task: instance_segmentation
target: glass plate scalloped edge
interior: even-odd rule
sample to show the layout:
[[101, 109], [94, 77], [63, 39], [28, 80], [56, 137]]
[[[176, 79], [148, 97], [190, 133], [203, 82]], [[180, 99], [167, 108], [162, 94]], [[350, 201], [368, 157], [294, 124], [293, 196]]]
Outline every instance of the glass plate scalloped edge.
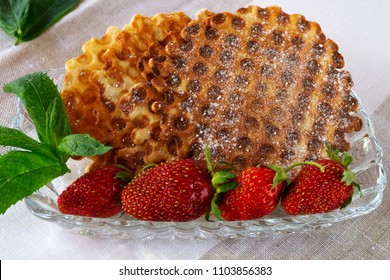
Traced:
[[[359, 110], [356, 114], [363, 120], [363, 127], [361, 131], [348, 135], [351, 143], [351, 148], [350, 152], [355, 159], [350, 168], [357, 174], [357, 178], [362, 187], [363, 196], [361, 198], [356, 191], [351, 205], [344, 209], [322, 214], [290, 216], [285, 213], [280, 205], [272, 214], [256, 220], [232, 222], [208, 222], [201, 218], [194, 221], [181, 223], [169, 222], [151, 222], [135, 220], [124, 214], [109, 218], [96, 218], [65, 215], [59, 212], [56, 202], [59, 193], [76, 178], [83, 173], [87, 164], [87, 160], [76, 161], [70, 160], [67, 165], [73, 171], [47, 185], [25, 199], [25, 203], [32, 214], [46, 221], [53, 222], [74, 233], [83, 235], [135, 239], [153, 239], [157, 238], [168, 239], [180, 238], [185, 239], [227, 238], [248, 237], [259, 237], [271, 235], [291, 233], [326, 227], [336, 223], [368, 214], [379, 206], [383, 198], [383, 192], [387, 182], [387, 177], [383, 165], [383, 152], [375, 136], [373, 124], [367, 115], [361, 108], [361, 102], [354, 92], [351, 93], [359, 100]], [[13, 127], [20, 129], [34, 137], [35, 130], [33, 126], [20, 101], [19, 100], [17, 113], [13, 121]], [[58, 86], [61, 87], [64, 75], [64, 69], [53, 69], [46, 71]]]

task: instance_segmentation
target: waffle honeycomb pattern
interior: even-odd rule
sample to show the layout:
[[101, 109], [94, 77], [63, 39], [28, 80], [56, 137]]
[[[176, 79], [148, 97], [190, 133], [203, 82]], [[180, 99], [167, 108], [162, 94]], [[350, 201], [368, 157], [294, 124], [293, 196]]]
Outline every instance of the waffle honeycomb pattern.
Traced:
[[343, 69], [344, 61], [335, 42], [325, 37], [317, 23], [310, 22], [300, 15], [288, 15], [278, 7], [259, 8], [255, 5], [238, 10], [236, 14], [226, 12], [215, 14], [204, 10], [200, 17], [182, 30], [180, 37], [170, 35], [164, 48], [159, 53], [149, 60], [147, 70], [153, 71], [143, 75], [150, 78], [152, 84], [160, 94], [170, 93], [171, 98], [153, 105], [162, 117], [160, 138], [167, 141], [176, 140], [176, 156], [181, 157], [191, 157], [201, 161], [205, 144], [209, 145], [215, 160], [227, 160], [240, 169], [263, 162], [279, 164], [285, 166], [297, 161], [310, 160], [326, 155], [324, 141], [329, 142], [331, 146], [349, 150], [349, 143], [346, 134], [361, 129], [361, 119], [350, 114], [358, 109], [358, 101], [350, 95], [352, 80], [349, 73]]
[[345, 151], [350, 149], [347, 134], [361, 129], [362, 121], [352, 114], [358, 110], [358, 102], [350, 93], [353, 84], [349, 72], [343, 70], [344, 61], [336, 43], [326, 37], [317, 23], [308, 21], [301, 15], [289, 15], [276, 6], [264, 8], [250, 6], [233, 13], [215, 13], [202, 9], [193, 21], [181, 13], [151, 17], [136, 16], [125, 32], [111, 27], [102, 39], [88, 41], [84, 47], [84, 54], [66, 64], [68, 71], [63, 96], [76, 133], [89, 133], [104, 143], [114, 146], [114, 152], [95, 160], [99, 164], [114, 162], [125, 164], [133, 170], [146, 163], [166, 161], [175, 158], [192, 158], [204, 163], [203, 152], [205, 145], [210, 146], [214, 161], [226, 160], [234, 164], [238, 170], [261, 163], [272, 163], [285, 166], [297, 161], [311, 160], [326, 156], [324, 141]]
[[[168, 14], [160, 14], [150, 17], [135, 15], [129, 24], [120, 29], [116, 27], [109, 27], [105, 35], [99, 39], [93, 38], [83, 45], [83, 53], [79, 56], [67, 61], [65, 81], [62, 91], [62, 96], [69, 116], [72, 129], [74, 133], [87, 133], [103, 143], [113, 147], [112, 152], [100, 157], [94, 158], [95, 162], [94, 167], [114, 162], [125, 164], [131, 169], [136, 169], [144, 164], [145, 147], [142, 140], [151, 138], [150, 131], [139, 127], [149, 121], [152, 128], [159, 122], [158, 116], [149, 110], [147, 106], [137, 107], [137, 84], [146, 81], [139, 73], [136, 66], [139, 58], [146, 55], [150, 44], [164, 39], [168, 34], [179, 33], [187, 24], [190, 20], [183, 12]], [[126, 100], [127, 109], [133, 109], [132, 114], [124, 114], [120, 106], [121, 100]]]

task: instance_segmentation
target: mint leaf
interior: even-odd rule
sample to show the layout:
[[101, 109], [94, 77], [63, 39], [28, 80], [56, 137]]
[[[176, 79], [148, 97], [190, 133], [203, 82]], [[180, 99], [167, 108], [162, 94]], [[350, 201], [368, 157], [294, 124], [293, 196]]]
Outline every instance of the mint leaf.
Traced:
[[0, 127], [0, 145], [16, 147], [25, 151], [11, 151], [0, 157], [0, 214], [4, 213], [10, 206], [47, 184], [47, 183], [69, 171], [66, 163], [70, 155], [81, 156], [94, 156], [106, 153], [112, 147], [107, 147], [88, 135], [72, 135], [66, 111], [59, 92], [51, 79], [45, 74], [37, 72], [21, 78], [4, 86], [4, 92], [14, 92], [24, 104], [35, 126], [40, 142], [29, 137], [18, 130], [4, 127]]
[[4, 127], [0, 126], [0, 145], [5, 146], [17, 147], [20, 148], [32, 151], [40, 151], [41, 149], [41, 144], [33, 139], [29, 137], [17, 129]]
[[32, 194], [32, 193], [51, 181], [55, 178], [65, 174], [68, 170], [67, 168], [59, 164], [56, 160], [37, 153], [22, 151], [11, 151], [0, 157], [0, 214], [3, 214], [9, 207], [25, 197]]
[[33, 39], [37, 37], [57, 22], [64, 16], [74, 9], [78, 4], [81, 0], [29, 0], [28, 15], [22, 25], [20, 34], [18, 34], [16, 45], [21, 41], [28, 41]]
[[71, 131], [65, 109], [63, 102], [59, 96], [58, 96], [52, 101], [47, 109], [46, 114], [46, 136], [49, 141], [53, 146], [57, 146], [61, 139], [71, 133]]
[[[53, 137], [47, 134], [48, 130], [52, 129], [56, 134], [57, 139], [61, 138], [71, 133], [71, 131], [64, 104], [61, 102], [55, 102], [56, 98], [60, 99], [60, 95], [56, 86], [50, 78], [45, 74], [41, 72], [31, 74], [27, 75], [8, 84], [5, 84], [3, 88], [6, 93], [13, 92], [22, 100], [35, 126], [39, 140], [44, 143], [48, 144], [52, 144]], [[54, 106], [57, 111], [55, 121], [51, 128], [47, 127], [50, 122], [46, 119], [53, 113], [48, 113], [53, 109], [49, 106]]]
[[107, 152], [111, 149], [111, 147], [105, 146], [95, 139], [87, 134], [72, 134], [63, 138], [61, 142], [58, 146], [58, 150], [72, 156], [93, 156], [105, 154]]
[[61, 136], [56, 134], [55, 131], [56, 122], [58, 121], [58, 117], [59, 117], [57, 105], [58, 103], [58, 99], [56, 96], [54, 99], [49, 105], [47, 109], [45, 118], [46, 122], [45, 127], [46, 128], [45, 135], [45, 139], [47, 139], [47, 142], [52, 144], [55, 148], [57, 146], [60, 141], [62, 137]]
[[64, 16], [74, 9], [81, 0], [0, 0], [0, 26], [7, 34], [16, 36], [16, 45], [23, 41], [28, 41], [36, 38], [57, 22]]
[[21, 26], [23, 23], [28, 12], [28, 4], [29, 0], [0, 0], [0, 26], [7, 34], [11, 35], [15, 35], [21, 32]]
[[6, 146], [15, 147], [34, 152], [40, 153], [49, 157], [56, 157], [50, 151], [47, 146], [40, 143], [29, 137], [20, 131], [16, 129], [4, 127], [0, 127], [0, 146]]

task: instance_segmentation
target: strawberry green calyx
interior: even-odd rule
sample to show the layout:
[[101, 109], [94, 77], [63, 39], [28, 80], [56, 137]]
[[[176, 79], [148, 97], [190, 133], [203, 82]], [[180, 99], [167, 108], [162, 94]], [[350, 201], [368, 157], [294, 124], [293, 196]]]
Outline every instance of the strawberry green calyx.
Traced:
[[[237, 186], [237, 182], [232, 181], [237, 175], [231, 172], [233, 168], [231, 164], [222, 160], [214, 165], [212, 164], [211, 153], [210, 148], [206, 145], [204, 152], [209, 174], [211, 175], [211, 180], [214, 191], [214, 194], [211, 203], [210, 209], [206, 213], [206, 220], [211, 221], [209, 218], [211, 210], [216, 217], [216, 218], [222, 221], [225, 220], [221, 216], [221, 212], [218, 205], [221, 198], [221, 194], [235, 188]], [[216, 171], [219, 165], [223, 164], [226, 165], [230, 168], [225, 168], [221, 170]]]
[[116, 166], [121, 170], [115, 175], [114, 179], [120, 179], [124, 182], [126, 183], [130, 182], [133, 178], [134, 177], [132, 173], [129, 169], [122, 165], [118, 164]]
[[[238, 183], [233, 181], [232, 180], [237, 176], [231, 172], [232, 171], [227, 169], [225, 170], [215, 172], [212, 176], [212, 185], [214, 189], [214, 195], [211, 202], [211, 210], [214, 214], [219, 220], [224, 220], [221, 215], [221, 212], [218, 206], [220, 199], [221, 194], [226, 192], [237, 187]], [[209, 220], [209, 216], [210, 212], [208, 212], [206, 216], [206, 220]]]
[[[345, 168], [349, 168], [347, 167], [352, 163], [353, 159], [351, 155], [350, 155], [346, 152], [341, 152], [339, 148], [337, 148], [333, 150], [332, 149], [328, 143], [327, 142], [325, 143], [326, 147], [326, 151], [330, 159], [331, 159], [335, 162], [341, 165]], [[341, 157], [340, 155], [341, 153]]]
[[136, 177], [142, 173], [143, 172], [147, 170], [158, 166], [158, 164], [154, 163], [150, 163], [152, 164], [147, 164], [143, 166], [140, 170], [137, 171], [134, 177]]
[[[356, 175], [349, 167], [352, 162], [353, 162], [353, 158], [349, 153], [345, 152], [340, 152], [339, 148], [332, 150], [332, 149], [328, 143], [325, 143], [327, 153], [330, 158], [331, 159], [345, 168], [341, 182], [343, 182], [348, 186], [352, 185], [351, 184], [359, 190], [360, 197], [362, 197], [362, 192], [360, 184], [358, 183], [356, 179]], [[349, 200], [340, 208], [344, 208], [348, 205], [349, 205], [352, 199], [352, 194]]]
[[293, 215], [324, 213], [347, 207], [352, 201], [354, 189], [355, 185], [359, 190], [362, 196], [360, 185], [356, 182], [356, 176], [349, 166], [351, 165], [353, 159], [348, 153], [339, 151], [341, 149], [333, 149], [326, 143], [328, 157], [316, 160], [316, 163], [320, 164], [324, 167], [324, 171], [320, 172], [318, 168], [312, 165], [307, 165], [302, 168], [292, 181], [290, 185], [285, 190], [282, 196], [282, 206], [287, 213]]
[[[287, 171], [279, 166], [271, 164], [265, 165], [265, 166], [275, 171], [275, 175], [273, 179], [273, 182], [272, 189], [276, 187], [278, 185], [283, 182], [288, 185], [288, 183], [289, 185], [291, 180], [289, 179], [287, 175]], [[259, 167], [263, 164], [261, 164], [257, 166]]]
[[[353, 160], [352, 156], [345, 152], [342, 152], [340, 157], [340, 149], [332, 150], [328, 143], [325, 143], [328, 156], [330, 157], [330, 159], [339, 164], [345, 168], [341, 182], [344, 182], [349, 187], [352, 183], [359, 191], [361, 197], [362, 195], [361, 187], [356, 180], [356, 174], [348, 168], [350, 164], [351, 164]], [[310, 164], [318, 167], [322, 173], [324, 171], [324, 167], [317, 162], [311, 161], [307, 161], [303, 162], [299, 162], [294, 164], [281, 171], [276, 169], [271, 164], [269, 167], [275, 170], [277, 173], [274, 180], [277, 182], [278, 178], [283, 178], [287, 172], [298, 166], [306, 165]], [[350, 204], [352, 200], [352, 195], [344, 204], [341, 208], [344, 208]], [[287, 186], [292, 182], [288, 177], [286, 180]], [[277, 175], [279, 171], [280, 175]]]
[[[287, 175], [287, 171], [281, 167], [273, 164], [260, 164], [255, 167], [246, 169], [238, 175], [232, 172], [233, 167], [230, 163], [223, 161], [216, 163], [214, 166], [211, 161], [211, 155], [209, 147], [207, 145], [204, 151], [209, 173], [212, 178], [212, 185], [214, 189], [214, 195], [212, 200], [210, 209], [216, 218], [221, 221], [230, 220], [230, 214], [225, 220], [225, 214], [221, 212], [221, 207], [224, 202], [226, 195], [230, 195], [232, 190], [233, 191], [238, 188], [245, 189], [249, 186], [245, 183], [245, 187], [239, 183], [243, 180], [242, 178], [249, 175], [250, 180], [256, 181], [255, 188], [261, 197], [261, 192], [265, 192], [267, 197], [269, 195], [270, 202], [274, 200], [273, 196], [277, 197], [283, 187], [291, 182]], [[266, 191], [267, 187], [265, 181], [268, 181], [271, 180], [272, 184], [271, 189], [278, 189], [271, 192], [276, 195], [272, 195]], [[261, 206], [258, 212], [260, 216], [264, 215], [267, 211], [271, 212], [272, 210], [267, 210], [267, 205], [262, 208]], [[265, 177], [261, 179], [262, 183], [260, 183], [254, 179], [258, 176]], [[219, 164], [223, 164], [227, 166], [219, 171]], [[209, 211], [205, 218], [209, 220]], [[266, 179], [268, 175], [271, 176], [270, 179]], [[254, 199], [260, 201], [259, 197]], [[274, 201], [279, 201], [276, 197]], [[250, 205], [252, 202], [248, 202]], [[239, 219], [243, 217], [242, 215]]]
[[286, 186], [290, 185], [291, 181], [287, 174], [290, 170], [298, 166], [306, 165], [310, 164], [318, 167], [322, 173], [324, 171], [324, 167], [320, 164], [313, 161], [307, 161], [303, 162], [299, 162], [291, 165], [284, 169], [282, 167], [272, 164], [261, 164], [256, 167], [266, 166], [276, 172], [275, 173], [273, 180], [272, 190], [274, 188], [281, 183], [284, 182]]

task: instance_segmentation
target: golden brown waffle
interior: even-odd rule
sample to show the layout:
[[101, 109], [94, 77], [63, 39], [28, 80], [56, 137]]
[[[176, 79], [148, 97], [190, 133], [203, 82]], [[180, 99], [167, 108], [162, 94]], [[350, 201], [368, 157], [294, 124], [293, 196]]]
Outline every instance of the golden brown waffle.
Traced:
[[[190, 157], [203, 160], [202, 152], [206, 144], [210, 146], [215, 161], [226, 160], [236, 165], [239, 169], [262, 162], [278, 164], [285, 166], [293, 162], [314, 159], [325, 155], [325, 140], [332, 146], [348, 150], [349, 144], [346, 134], [361, 129], [362, 121], [351, 114], [358, 109], [358, 101], [350, 94], [352, 82], [349, 72], [342, 70], [344, 62], [336, 44], [325, 36], [317, 23], [307, 21], [303, 16], [286, 14], [278, 7], [261, 8], [256, 6], [238, 9], [236, 14], [226, 12], [217, 14], [204, 10], [177, 36], [170, 34], [163, 44], [153, 44], [148, 55], [139, 62], [138, 67], [144, 77], [149, 79], [156, 90], [155, 96], [165, 96], [163, 100], [148, 103], [152, 111], [161, 116], [159, 141], [170, 143], [169, 154], [183, 158]], [[148, 145], [147, 155], [161, 153], [159, 146]]]
[[[113, 151], [103, 157], [94, 158], [96, 166], [115, 161], [126, 164], [133, 170], [144, 164], [145, 147], [144, 142], [149, 139], [149, 145], [153, 145], [152, 132], [154, 127], [159, 126], [159, 115], [152, 112], [143, 104], [139, 104], [140, 93], [135, 86], [132, 92], [128, 90], [139, 83], [147, 81], [138, 72], [136, 65], [141, 56], [146, 56], [150, 43], [162, 41], [168, 34], [178, 34], [187, 24], [190, 20], [184, 13], [160, 14], [150, 17], [135, 15], [129, 24], [120, 29], [116, 27], [109, 27], [105, 35], [99, 39], [92, 39], [83, 45], [83, 54], [66, 62], [66, 75], [62, 95], [69, 116], [72, 129], [74, 133], [88, 133], [103, 143], [114, 147]], [[124, 113], [122, 109], [127, 110], [123, 106], [131, 107], [131, 114]], [[156, 99], [155, 95], [145, 98]], [[166, 160], [170, 158], [162, 158]]]

